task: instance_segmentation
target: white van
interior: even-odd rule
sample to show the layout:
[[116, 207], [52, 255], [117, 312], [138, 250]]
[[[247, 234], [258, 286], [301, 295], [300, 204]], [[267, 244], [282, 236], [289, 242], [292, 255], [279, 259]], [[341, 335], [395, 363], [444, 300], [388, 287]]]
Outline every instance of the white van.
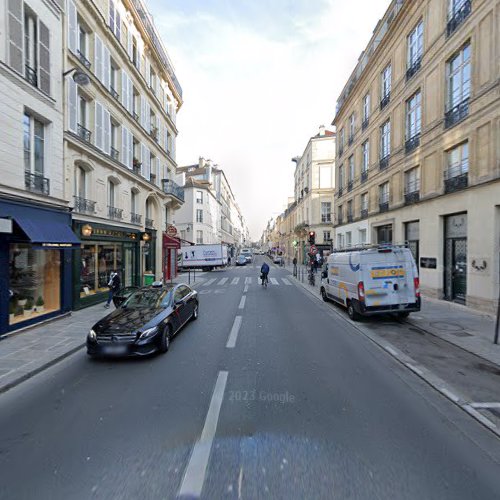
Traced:
[[408, 247], [384, 245], [344, 251], [334, 251], [328, 258], [326, 267], [323, 271], [320, 292], [325, 301], [332, 300], [345, 306], [351, 319], [355, 320], [362, 316], [367, 316], [395, 311], [401, 317], [407, 317], [411, 311], [419, 311], [421, 306], [418, 271], [412, 253]]
[[193, 269], [200, 268], [205, 271], [210, 271], [216, 268], [226, 267], [228, 263], [228, 246], [221, 244], [197, 244], [199, 245], [182, 246], [179, 252], [180, 258], [179, 267], [183, 269]]

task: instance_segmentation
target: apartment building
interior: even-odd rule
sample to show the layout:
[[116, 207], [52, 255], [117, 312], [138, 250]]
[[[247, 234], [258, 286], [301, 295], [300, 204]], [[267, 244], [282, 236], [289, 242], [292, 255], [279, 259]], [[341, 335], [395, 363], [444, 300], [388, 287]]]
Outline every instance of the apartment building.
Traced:
[[0, 305], [0, 335], [58, 315], [71, 309], [71, 267], [72, 247], [80, 243], [71, 228], [71, 216], [65, 189], [63, 162], [63, 106], [62, 79], [63, 69], [61, 33], [63, 21], [63, 2], [54, 0], [11, 0], [0, 5], [0, 158]]
[[[73, 295], [75, 307], [83, 307], [103, 300], [110, 271], [117, 270], [121, 275], [122, 282], [125, 286], [142, 284], [145, 276], [158, 279], [175, 274], [175, 265], [169, 267], [167, 263], [176, 262], [176, 251], [165, 231], [184, 201], [184, 191], [177, 181], [175, 147], [177, 132], [176, 115], [182, 104], [182, 91], [165, 47], [142, 0], [99, 0], [80, 2], [68, 0], [68, 11], [65, 20], [65, 122], [64, 126], [65, 192], [73, 210], [73, 228], [83, 241], [81, 247], [75, 254]], [[86, 73], [89, 81], [84, 83], [71, 72]]]
[[318, 134], [310, 138], [301, 157], [292, 158], [295, 164], [294, 181], [294, 193], [295, 205], [291, 204], [285, 213], [285, 217], [293, 217], [296, 224], [294, 228], [295, 252], [299, 261], [306, 264], [308, 257], [307, 234], [311, 231], [316, 232], [316, 245], [321, 253], [331, 250], [331, 242], [333, 235], [333, 223], [335, 183], [335, 146], [336, 134], [321, 126]]
[[495, 0], [428, 0], [416, 2], [398, 0], [391, 3], [340, 96], [334, 121], [338, 134], [336, 181], [336, 246], [341, 247], [361, 243], [408, 242], [420, 267], [422, 291], [431, 296], [462, 303], [477, 309], [493, 312], [498, 297], [500, 241], [500, 95], [498, 91], [500, 48], [498, 26], [500, 3]]

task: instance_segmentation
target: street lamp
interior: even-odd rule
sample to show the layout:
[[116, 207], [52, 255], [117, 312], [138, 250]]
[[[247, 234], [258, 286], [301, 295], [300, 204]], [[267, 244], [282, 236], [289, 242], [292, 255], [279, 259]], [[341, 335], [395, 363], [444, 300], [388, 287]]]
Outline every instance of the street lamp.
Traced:
[[85, 86], [89, 84], [90, 84], [90, 78], [87, 73], [84, 72], [75, 67], [70, 69], [63, 73], [63, 78], [71, 73], [73, 73], [72, 77], [74, 82], [79, 85], [81, 86]]

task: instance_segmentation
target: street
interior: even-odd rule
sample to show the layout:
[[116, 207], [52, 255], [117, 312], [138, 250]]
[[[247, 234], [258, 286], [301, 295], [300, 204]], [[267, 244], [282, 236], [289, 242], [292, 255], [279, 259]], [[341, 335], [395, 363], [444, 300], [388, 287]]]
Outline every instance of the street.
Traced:
[[500, 443], [494, 435], [363, 336], [327, 304], [320, 303], [294, 282], [289, 272], [272, 265], [267, 290], [258, 283], [261, 256], [250, 265], [206, 274], [198, 287], [201, 316], [178, 333], [166, 355], [130, 360], [90, 360], [82, 350], [0, 396], [0, 499], [177, 498], [223, 498], [482, 499], [500, 498]]

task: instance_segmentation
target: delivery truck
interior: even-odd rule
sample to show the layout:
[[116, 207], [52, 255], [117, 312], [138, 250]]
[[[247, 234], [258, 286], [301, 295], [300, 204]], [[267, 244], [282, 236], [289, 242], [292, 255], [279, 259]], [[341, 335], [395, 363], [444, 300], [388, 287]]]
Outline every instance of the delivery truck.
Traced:
[[201, 269], [204, 271], [210, 271], [217, 268], [223, 268], [227, 266], [228, 262], [228, 249], [227, 245], [221, 244], [198, 244], [200, 245], [182, 246], [179, 252], [180, 254], [180, 258], [179, 267], [182, 269]]
[[361, 316], [367, 316], [386, 313], [396, 313], [403, 318], [408, 316], [410, 312], [419, 311], [421, 306], [418, 269], [410, 249], [403, 245], [382, 245], [355, 249], [335, 251], [329, 256], [325, 268], [322, 273], [320, 292], [325, 301], [334, 301], [346, 307], [350, 319], [357, 320]]

